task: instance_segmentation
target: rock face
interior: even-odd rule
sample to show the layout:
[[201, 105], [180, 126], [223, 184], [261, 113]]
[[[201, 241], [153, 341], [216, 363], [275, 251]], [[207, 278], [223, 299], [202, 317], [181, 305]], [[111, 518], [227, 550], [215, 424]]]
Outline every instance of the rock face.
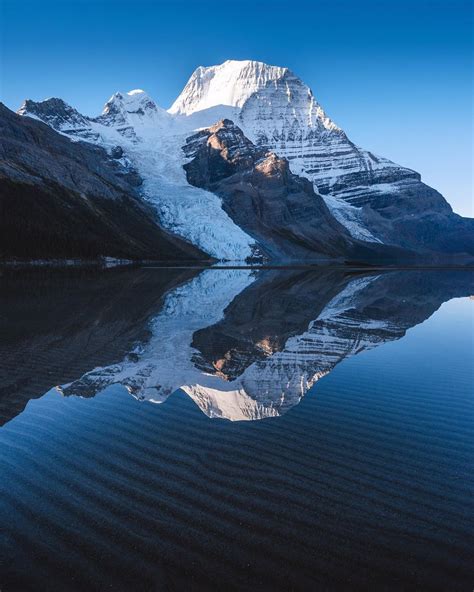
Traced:
[[174, 114], [194, 121], [201, 126], [211, 125], [219, 112], [232, 119], [256, 145], [288, 159], [293, 172], [310, 179], [319, 193], [324, 196], [333, 215], [357, 238], [370, 241], [377, 240], [406, 248], [453, 253], [474, 253], [474, 223], [455, 215], [447, 202], [438, 192], [422, 183], [419, 174], [356, 146], [338, 126], [329, 119], [309, 88], [287, 68], [277, 68], [256, 62], [242, 62], [228, 61], [221, 65], [197, 69], [170, 110]]
[[193, 185], [207, 189], [222, 197], [224, 209], [235, 222], [256, 240], [262, 250], [274, 258], [304, 258], [321, 256], [340, 257], [348, 254], [352, 247], [352, 240], [345, 228], [334, 219], [321, 197], [315, 193], [310, 182], [291, 173], [287, 160], [254, 146], [230, 120], [222, 120], [215, 125], [190, 137], [183, 149], [192, 160], [184, 165], [188, 181]]
[[[103, 148], [80, 142], [73, 142], [41, 122], [18, 116], [0, 104], [0, 257], [27, 259], [56, 258], [95, 258], [99, 256], [180, 260], [206, 258], [205, 254], [194, 247], [165, 232], [154, 220], [151, 210], [140, 200], [137, 189], [142, 180], [135, 171], [118, 160], [110, 158]], [[57, 125], [67, 125], [62, 117], [63, 110], [55, 114]]]
[[35, 102], [31, 100], [26, 100], [18, 111], [18, 115], [24, 115], [38, 119], [46, 123], [51, 127], [66, 134], [72, 134], [85, 138], [83, 139], [97, 137], [92, 134], [90, 128], [91, 121], [89, 117], [84, 116], [61, 99], [57, 98], [50, 98], [40, 102]]
[[319, 261], [334, 259], [349, 262], [356, 260], [380, 262], [413, 260], [414, 254], [378, 243], [361, 241], [351, 236], [347, 229], [334, 218], [322, 197], [314, 191], [313, 184], [307, 179], [291, 172], [288, 160], [254, 145], [232, 121], [223, 119], [214, 126], [200, 131], [187, 139], [183, 149], [190, 161], [184, 165], [189, 183], [213, 192], [222, 198], [222, 206], [232, 220], [255, 240], [259, 250], [273, 260], [306, 260]]

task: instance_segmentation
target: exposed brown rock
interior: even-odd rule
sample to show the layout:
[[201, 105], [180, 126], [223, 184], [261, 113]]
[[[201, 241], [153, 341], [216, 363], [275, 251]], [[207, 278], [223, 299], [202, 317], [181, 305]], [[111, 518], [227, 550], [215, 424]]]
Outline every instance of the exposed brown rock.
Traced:
[[222, 120], [215, 125], [188, 138], [183, 151], [193, 159], [185, 165], [188, 181], [193, 185], [211, 190], [223, 197], [223, 207], [235, 222], [258, 241], [262, 249], [271, 256], [283, 258], [309, 258], [342, 257], [352, 249], [353, 241], [343, 226], [338, 223], [330, 213], [323, 199], [314, 192], [311, 182], [292, 173], [286, 159], [260, 149], [247, 139], [239, 128], [229, 120]]

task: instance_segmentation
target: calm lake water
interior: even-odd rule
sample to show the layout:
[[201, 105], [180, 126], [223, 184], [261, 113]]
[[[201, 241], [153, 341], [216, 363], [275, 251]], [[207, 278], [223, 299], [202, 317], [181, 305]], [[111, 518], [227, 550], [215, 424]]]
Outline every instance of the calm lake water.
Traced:
[[474, 583], [474, 436], [473, 365], [474, 273], [467, 271], [397, 271], [372, 273], [338, 270], [140, 270], [3, 272], [0, 287], [0, 591], [135, 590], [472, 590]]

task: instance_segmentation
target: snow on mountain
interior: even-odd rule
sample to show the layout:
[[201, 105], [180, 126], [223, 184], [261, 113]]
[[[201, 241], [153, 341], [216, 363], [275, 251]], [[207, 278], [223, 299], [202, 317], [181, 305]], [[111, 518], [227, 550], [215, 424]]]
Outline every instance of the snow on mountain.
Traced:
[[19, 115], [31, 117], [42, 121], [57, 131], [69, 136], [73, 139], [80, 139], [96, 143], [99, 141], [99, 136], [92, 128], [90, 118], [81, 114], [75, 109], [59, 98], [49, 98], [39, 102], [26, 99], [17, 112]]
[[125, 137], [136, 139], [138, 127], [142, 136], [147, 131], [153, 133], [158, 128], [170, 125], [171, 121], [170, 115], [156, 104], [146, 92], [140, 89], [137, 89], [124, 93], [117, 92], [107, 101], [102, 112], [101, 116], [95, 119], [96, 122], [114, 128]]
[[163, 109], [159, 108], [147, 93], [143, 90], [139, 89], [135, 89], [124, 94], [117, 92], [107, 101], [102, 112], [102, 116], [113, 116], [120, 113], [123, 118], [128, 114], [145, 116], [144, 115], [154, 116], [154, 114], [161, 112], [166, 113]]
[[250, 96], [273, 81], [277, 80], [283, 76], [287, 68], [269, 66], [263, 63], [249, 60], [243, 61], [228, 60], [222, 64], [210, 67], [198, 67], [192, 75], [182, 92], [169, 110], [170, 114], [187, 115], [219, 105], [238, 107], [242, 107]]
[[222, 208], [221, 199], [212, 193], [192, 186], [187, 183], [183, 167], [185, 156], [181, 148], [184, 144], [188, 133], [187, 128], [180, 125], [172, 116], [162, 109], [143, 90], [134, 90], [127, 93], [116, 93], [107, 101], [101, 115], [96, 118], [85, 117], [61, 100], [53, 99], [41, 102], [25, 101], [18, 114], [40, 119], [58, 131], [76, 140], [83, 140], [101, 145], [112, 154], [120, 153], [122, 163], [137, 171], [144, 181], [141, 187], [142, 196], [155, 210], [162, 225], [167, 229], [197, 246], [217, 259], [243, 261], [252, 256], [255, 250], [255, 241], [234, 223]]

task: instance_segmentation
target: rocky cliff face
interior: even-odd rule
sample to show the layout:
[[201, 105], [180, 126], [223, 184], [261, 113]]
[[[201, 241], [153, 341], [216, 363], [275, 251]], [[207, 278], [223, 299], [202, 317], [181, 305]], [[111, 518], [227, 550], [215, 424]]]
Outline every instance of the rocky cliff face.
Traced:
[[322, 198], [314, 192], [312, 185], [307, 179], [298, 177], [291, 172], [287, 160], [257, 147], [245, 137], [241, 130], [229, 120], [222, 120], [215, 125], [188, 138], [184, 151], [191, 160], [184, 165], [188, 181], [193, 185], [207, 189], [222, 197], [224, 209], [235, 222], [257, 241], [260, 248], [273, 258], [290, 258], [343, 257], [352, 251], [352, 239], [343, 226], [333, 218]]
[[91, 119], [81, 114], [62, 100], [58, 98], [50, 98], [40, 102], [35, 102], [31, 100], [24, 101], [17, 114], [27, 116], [42, 121], [54, 129], [63, 133], [81, 137], [84, 139], [97, 139], [97, 134], [93, 134], [91, 127]]
[[[101, 256], [124, 258], [147, 258], [177, 260], [203, 258], [207, 256], [193, 246], [167, 233], [157, 225], [149, 208], [140, 200], [137, 189], [142, 180], [134, 169], [111, 157], [103, 148], [80, 142], [73, 142], [41, 122], [16, 115], [0, 104], [0, 257], [27, 259], [56, 258], [94, 258]], [[55, 116], [57, 125], [67, 125], [59, 112]]]
[[224, 119], [212, 127], [202, 130], [188, 138], [183, 149], [189, 160], [184, 166], [189, 184], [207, 189], [222, 198], [222, 206], [234, 223], [255, 239], [259, 251], [272, 260], [304, 260], [321, 261], [332, 259], [348, 262], [359, 260], [385, 262], [413, 260], [414, 253], [393, 248], [374, 241], [365, 242], [352, 237], [348, 230], [334, 218], [322, 197], [314, 191], [313, 184], [307, 179], [291, 172], [288, 160], [254, 145], [232, 121]]

